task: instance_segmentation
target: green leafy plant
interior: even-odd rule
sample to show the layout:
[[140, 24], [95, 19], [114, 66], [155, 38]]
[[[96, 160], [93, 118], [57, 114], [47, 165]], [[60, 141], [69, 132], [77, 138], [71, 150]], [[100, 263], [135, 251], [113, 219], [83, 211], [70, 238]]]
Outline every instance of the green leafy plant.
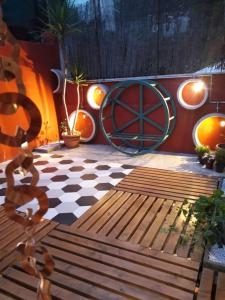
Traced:
[[191, 207], [189, 211], [185, 209], [186, 210], [180, 209], [186, 217], [190, 216], [194, 217], [194, 224], [196, 228], [195, 233], [195, 237], [203, 237], [203, 239], [208, 245], [217, 244], [221, 248], [225, 243], [225, 197], [223, 191], [219, 190], [215, 190], [212, 195], [208, 197], [206, 196], [200, 196], [193, 206]]
[[204, 154], [209, 153], [210, 153], [210, 149], [209, 146], [201, 145], [197, 145], [195, 148], [195, 152], [196, 152], [199, 158], [201, 158]]
[[60, 123], [60, 127], [62, 132], [62, 134], [67, 135], [80, 136], [81, 134], [81, 132], [74, 129], [76, 128], [74, 128], [71, 130], [68, 125], [67, 120], [65, 120]]
[[66, 92], [67, 74], [68, 57], [66, 45], [66, 38], [72, 34], [80, 31], [78, 27], [78, 21], [77, 23], [78, 17], [77, 10], [75, 5], [75, 1], [65, 0], [55, 0], [48, 3], [47, 8], [43, 8], [45, 16], [41, 21], [43, 25], [44, 29], [42, 31], [52, 34], [52, 36], [56, 38], [58, 42], [59, 50], [60, 65], [64, 80], [63, 89], [63, 102], [66, 118], [68, 132], [72, 135], [73, 131], [73, 127], [70, 127], [68, 110], [65, 97]]
[[77, 94], [77, 103], [76, 114], [73, 123], [72, 128], [76, 129], [77, 120], [78, 116], [78, 111], [80, 107], [81, 100], [80, 93], [80, 87], [86, 85], [86, 81], [84, 73], [80, 71], [76, 64], [71, 64], [70, 69], [71, 77], [71, 81], [76, 84]]

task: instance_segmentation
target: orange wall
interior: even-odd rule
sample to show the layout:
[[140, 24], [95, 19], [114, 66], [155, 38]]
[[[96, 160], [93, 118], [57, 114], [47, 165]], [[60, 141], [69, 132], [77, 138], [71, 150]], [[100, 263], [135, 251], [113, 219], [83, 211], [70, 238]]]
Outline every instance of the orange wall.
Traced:
[[[57, 141], [58, 139], [58, 130], [57, 119], [54, 102], [51, 85], [51, 78], [50, 69], [58, 67], [58, 61], [57, 52], [54, 45], [41, 44], [26, 42], [20, 42], [21, 47], [20, 64], [23, 79], [26, 89], [25, 95], [31, 99], [38, 108], [41, 114], [42, 120], [42, 126], [37, 138], [30, 143], [31, 148], [35, 147], [41, 144], [46, 144], [46, 142]], [[29, 116], [25, 110], [21, 107], [20, 107], [15, 114], [7, 115], [0, 114], [0, 127], [4, 133], [14, 137], [17, 125], [25, 129], [29, 128]], [[0, 144], [0, 162], [14, 157], [20, 150], [19, 148], [14, 148]], [[0, 94], [8, 92], [17, 92], [18, 90], [15, 80], [9, 81], [11, 82], [0, 81]], [[0, 47], [0, 56], [10, 56], [10, 49], [4, 47]]]

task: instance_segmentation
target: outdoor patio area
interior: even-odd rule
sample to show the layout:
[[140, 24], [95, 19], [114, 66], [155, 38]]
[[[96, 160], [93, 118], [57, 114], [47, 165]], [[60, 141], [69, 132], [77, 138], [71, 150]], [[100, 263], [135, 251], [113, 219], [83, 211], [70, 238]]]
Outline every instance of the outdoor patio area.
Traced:
[[0, 0], [0, 300], [225, 300], [225, 55], [225, 17], [225, 1], [191, 1], [147, 0]]
[[[34, 164], [40, 173], [40, 179], [38, 185], [42, 187], [49, 199], [49, 209], [44, 218], [57, 222], [70, 225], [74, 222], [86, 211], [93, 205], [137, 166], [149, 167], [175, 171], [180, 172], [187, 172], [218, 177], [218, 173], [202, 167], [197, 160], [195, 155], [181, 155], [157, 152], [140, 156], [130, 157], [115, 150], [109, 146], [105, 145], [80, 145], [80, 147], [75, 149], [64, 149], [47, 153], [42, 153], [34, 152], [35, 162]], [[0, 204], [4, 204], [4, 199], [6, 184], [6, 180], [4, 172], [7, 162], [0, 164], [0, 181], [1, 185], [0, 192]], [[34, 200], [28, 204], [20, 207], [18, 211], [25, 212], [29, 206], [35, 211], [37, 210], [37, 201]], [[29, 175], [23, 178], [21, 175], [17, 174], [14, 179], [22, 183], [29, 184], [32, 179]]]

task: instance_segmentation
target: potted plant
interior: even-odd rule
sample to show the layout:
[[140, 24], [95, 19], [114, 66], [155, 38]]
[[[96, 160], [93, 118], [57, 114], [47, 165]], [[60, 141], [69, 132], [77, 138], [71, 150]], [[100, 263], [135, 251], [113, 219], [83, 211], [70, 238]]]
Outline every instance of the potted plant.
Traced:
[[[77, 10], [73, 1], [67, 0], [55, 0], [48, 4], [46, 10], [44, 7], [44, 11], [47, 17], [42, 22], [44, 26], [44, 32], [48, 32], [50, 34], [55, 37], [58, 43], [59, 51], [60, 66], [63, 77], [63, 92], [62, 97], [65, 114], [65, 120], [61, 124], [61, 129], [63, 126], [63, 131], [62, 138], [68, 140], [69, 137], [70, 141], [74, 135], [75, 140], [77, 140], [79, 134], [76, 130], [75, 131], [69, 122], [69, 117], [68, 110], [66, 102], [66, 90], [67, 80], [68, 58], [66, 44], [66, 38], [75, 32], [81, 31], [77, 27]], [[64, 143], [67, 144], [67, 142]]]
[[81, 135], [80, 131], [76, 131], [75, 129], [71, 130], [68, 125], [67, 121], [66, 120], [62, 122], [61, 123], [61, 127], [60, 125], [62, 132], [62, 137], [67, 148], [75, 148], [79, 146], [80, 139], [80, 135]]
[[[225, 196], [222, 190], [215, 190], [211, 196], [200, 196], [190, 210], [182, 209], [183, 214], [186, 216], [192, 216], [192, 219], [194, 219], [193, 225], [195, 226], [195, 237], [203, 237], [204, 246], [206, 245], [204, 258], [204, 262], [207, 266], [215, 269], [219, 267], [225, 271]], [[199, 239], [195, 239], [193, 243], [199, 243]]]
[[225, 167], [225, 149], [221, 148], [217, 148], [215, 154], [215, 159], [216, 163], [215, 164], [215, 168], [217, 172], [222, 173]]
[[207, 160], [205, 164], [207, 169], [213, 169], [214, 164], [215, 160], [215, 155], [207, 155]]
[[202, 159], [204, 155], [204, 154], [208, 154], [210, 153], [210, 149], [209, 146], [201, 145], [197, 145], [195, 148], [195, 152], [197, 153], [199, 162], [202, 164], [205, 162]]
[[81, 72], [78, 68], [76, 64], [71, 64], [70, 68], [71, 80], [72, 82], [76, 84], [77, 98], [77, 102], [76, 113], [74, 119], [72, 123], [72, 127], [75, 131], [76, 129], [77, 120], [78, 116], [78, 112], [80, 108], [81, 101], [80, 92], [80, 87], [86, 85], [86, 80], [83, 72]]

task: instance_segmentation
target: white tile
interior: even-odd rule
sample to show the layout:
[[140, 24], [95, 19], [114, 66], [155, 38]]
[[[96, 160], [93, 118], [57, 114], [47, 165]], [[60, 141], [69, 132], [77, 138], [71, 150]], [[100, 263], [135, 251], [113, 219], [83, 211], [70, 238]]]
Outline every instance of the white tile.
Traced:
[[73, 212], [76, 217], [78, 218], [84, 214], [91, 206], [81, 206], [78, 208]]
[[44, 218], [50, 220], [54, 218], [58, 213], [58, 211], [54, 208], [49, 208], [47, 212], [43, 217]]
[[84, 180], [80, 183], [79, 184], [80, 186], [84, 188], [91, 188], [95, 187], [98, 183], [98, 181], [96, 180]]
[[54, 209], [56, 209], [58, 213], [71, 213], [73, 212], [79, 207], [77, 203], [73, 202], [75, 203], [69, 202], [64, 202], [60, 204]]
[[48, 188], [51, 189], [59, 189], [63, 188], [66, 184], [65, 181], [60, 182], [62, 181], [58, 182], [50, 182], [52, 183], [48, 184]]
[[61, 202], [74, 202], [81, 197], [80, 196], [77, 192], [72, 192], [74, 193], [65, 193], [59, 197], [57, 198], [59, 198]]
[[94, 196], [96, 194], [97, 190], [94, 188], [82, 188], [82, 189], [78, 191], [78, 194], [81, 196]]

